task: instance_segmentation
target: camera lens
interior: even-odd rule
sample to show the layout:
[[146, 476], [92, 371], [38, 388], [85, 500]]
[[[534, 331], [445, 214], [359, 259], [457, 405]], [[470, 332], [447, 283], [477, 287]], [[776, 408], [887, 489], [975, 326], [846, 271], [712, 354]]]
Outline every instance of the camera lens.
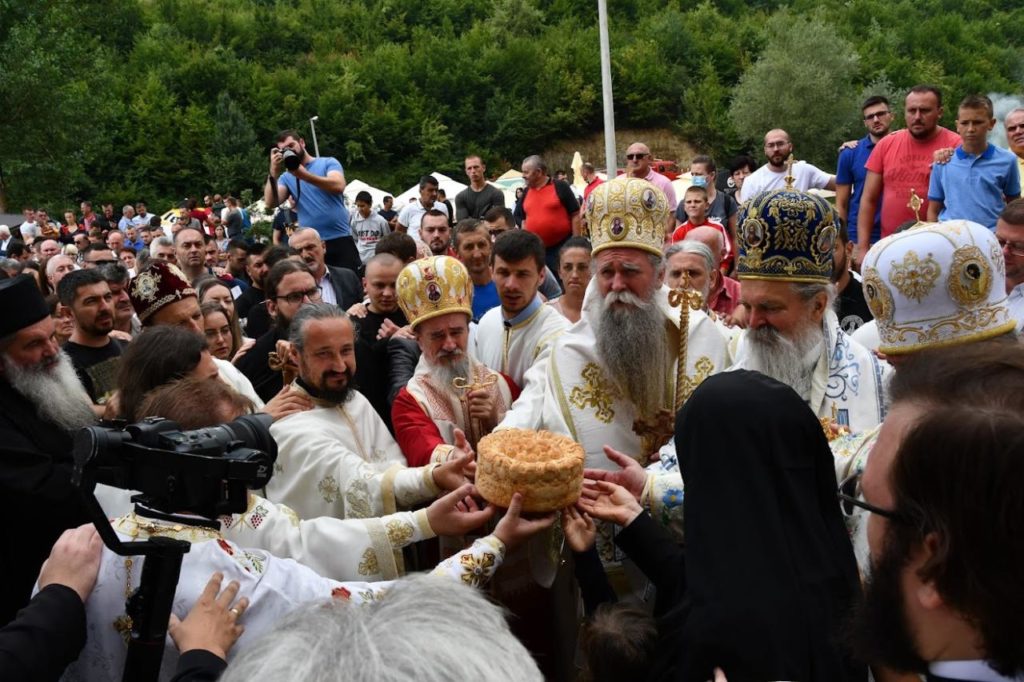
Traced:
[[222, 426], [231, 435], [234, 440], [241, 441], [247, 447], [265, 453], [270, 457], [272, 462], [276, 460], [278, 452], [277, 445], [269, 430], [273, 419], [270, 415], [263, 413], [248, 415], [244, 415]]

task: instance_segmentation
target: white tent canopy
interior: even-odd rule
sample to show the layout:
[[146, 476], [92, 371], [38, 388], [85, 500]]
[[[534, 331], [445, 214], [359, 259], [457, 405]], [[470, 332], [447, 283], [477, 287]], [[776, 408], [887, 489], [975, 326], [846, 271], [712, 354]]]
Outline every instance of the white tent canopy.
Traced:
[[394, 196], [387, 192], [374, 187], [358, 179], [353, 179], [347, 182], [344, 193], [346, 204], [351, 208], [355, 206], [355, 199], [357, 194], [362, 191], [369, 192], [372, 198], [371, 206], [375, 209], [383, 208], [383, 200], [385, 196]]
[[[453, 200], [458, 193], [468, 186], [438, 172], [429, 173], [438, 181], [439, 188], [444, 190], [449, 201]], [[417, 183], [395, 198], [395, 210], [399, 211], [412, 199], [417, 199], [419, 196], [419, 184]]]

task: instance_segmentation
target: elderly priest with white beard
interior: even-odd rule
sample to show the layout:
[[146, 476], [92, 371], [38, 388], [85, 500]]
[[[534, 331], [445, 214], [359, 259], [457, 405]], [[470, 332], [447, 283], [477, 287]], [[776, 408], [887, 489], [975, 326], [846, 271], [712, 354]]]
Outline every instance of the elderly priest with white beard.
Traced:
[[[644, 463], [671, 439], [676, 411], [702, 380], [730, 365], [726, 339], [714, 322], [677, 292], [664, 285], [665, 264], [661, 253], [669, 207], [663, 192], [643, 179], [619, 177], [596, 188], [588, 197], [586, 209], [593, 247], [594, 276], [584, 298], [581, 320], [555, 340], [545, 368], [546, 383], [541, 407], [516, 402], [499, 427], [542, 428], [568, 435], [585, 447], [587, 468], [616, 469], [603, 450], [607, 445]], [[681, 305], [687, 306], [685, 330], [680, 335]]]
[[[742, 207], [738, 223], [739, 255], [736, 274], [741, 283], [741, 302], [750, 308], [749, 327], [734, 338], [736, 363], [730, 368], [756, 370], [792, 387], [804, 399], [833, 435], [866, 432], [878, 426], [886, 414], [884, 387], [891, 368], [843, 332], [832, 306], [836, 294], [831, 279], [834, 247], [840, 227], [833, 208], [818, 196], [788, 188], [760, 192]], [[664, 458], [651, 474], [637, 475], [635, 466], [609, 475], [609, 480], [625, 484], [656, 517], [666, 522], [678, 521], [682, 512], [683, 486], [675, 458]], [[744, 415], [748, 419], [757, 419], [757, 415]]]
[[96, 423], [91, 401], [76, 374], [73, 365], [57, 344], [53, 319], [33, 278], [27, 275], [0, 281], [0, 494], [5, 506], [24, 521], [4, 523], [0, 532], [0, 625], [7, 624], [28, 601], [41, 566], [62, 531], [90, 522], [72, 482], [72, 433], [80, 427]]
[[885, 416], [884, 381], [891, 368], [843, 332], [833, 308], [836, 292], [831, 280], [833, 269], [833, 253], [840, 225], [832, 207], [820, 197], [789, 188], [765, 191], [753, 197], [742, 207], [738, 221], [739, 255], [736, 272], [741, 284], [741, 303], [750, 309], [749, 325], [736, 339], [734, 368], [759, 371], [792, 387], [819, 417], [848, 432], [857, 433], [877, 427]]

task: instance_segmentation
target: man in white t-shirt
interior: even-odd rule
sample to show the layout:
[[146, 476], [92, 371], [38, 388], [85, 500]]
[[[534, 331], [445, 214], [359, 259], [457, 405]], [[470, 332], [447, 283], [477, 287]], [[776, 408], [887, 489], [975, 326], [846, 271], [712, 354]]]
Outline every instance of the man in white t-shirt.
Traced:
[[743, 203], [762, 191], [786, 187], [786, 176], [791, 174], [793, 178], [793, 187], [798, 190], [805, 191], [812, 188], [835, 190], [835, 177], [806, 162], [800, 161], [793, 164], [791, 171], [787, 172], [786, 162], [793, 152], [793, 145], [787, 132], [781, 129], [774, 129], [765, 134], [764, 151], [768, 162], [746, 178], [739, 193], [739, 201]]
[[421, 177], [419, 184], [420, 198], [408, 204], [402, 208], [398, 216], [398, 223], [397, 230], [408, 234], [418, 241], [422, 241], [419, 233], [420, 223], [426, 212], [432, 209], [439, 210], [448, 216], [447, 207], [442, 203], [436, 201], [438, 194], [438, 181], [432, 176], [426, 175]]

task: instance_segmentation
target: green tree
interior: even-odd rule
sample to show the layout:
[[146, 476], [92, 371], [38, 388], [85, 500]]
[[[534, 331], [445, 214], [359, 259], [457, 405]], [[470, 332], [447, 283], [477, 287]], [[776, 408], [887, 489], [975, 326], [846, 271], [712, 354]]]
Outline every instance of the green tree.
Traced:
[[734, 91], [729, 116], [740, 137], [751, 142], [758, 140], [770, 129], [783, 128], [791, 135], [798, 157], [829, 169], [835, 164], [835, 146], [854, 132], [842, 125], [849, 120], [849, 113], [856, 110], [860, 88], [856, 85], [859, 59], [852, 45], [838, 36], [835, 30], [818, 15], [810, 17], [796, 17], [784, 9], [774, 14], [767, 27], [767, 45], [758, 60], [744, 73]]
[[203, 157], [206, 173], [212, 185], [222, 192], [237, 192], [253, 183], [253, 179], [260, 176], [266, 157], [259, 153], [260, 148], [255, 132], [244, 113], [227, 92], [221, 92], [217, 99], [216, 110], [213, 126], [213, 135], [206, 145]]
[[728, 109], [729, 89], [720, 82], [717, 70], [712, 60], [708, 59], [703, 61], [700, 67], [696, 84], [687, 90], [683, 96], [683, 116], [680, 131], [699, 152], [708, 154], [715, 158], [723, 160], [725, 156], [734, 152], [739, 144], [739, 139], [733, 128]]

